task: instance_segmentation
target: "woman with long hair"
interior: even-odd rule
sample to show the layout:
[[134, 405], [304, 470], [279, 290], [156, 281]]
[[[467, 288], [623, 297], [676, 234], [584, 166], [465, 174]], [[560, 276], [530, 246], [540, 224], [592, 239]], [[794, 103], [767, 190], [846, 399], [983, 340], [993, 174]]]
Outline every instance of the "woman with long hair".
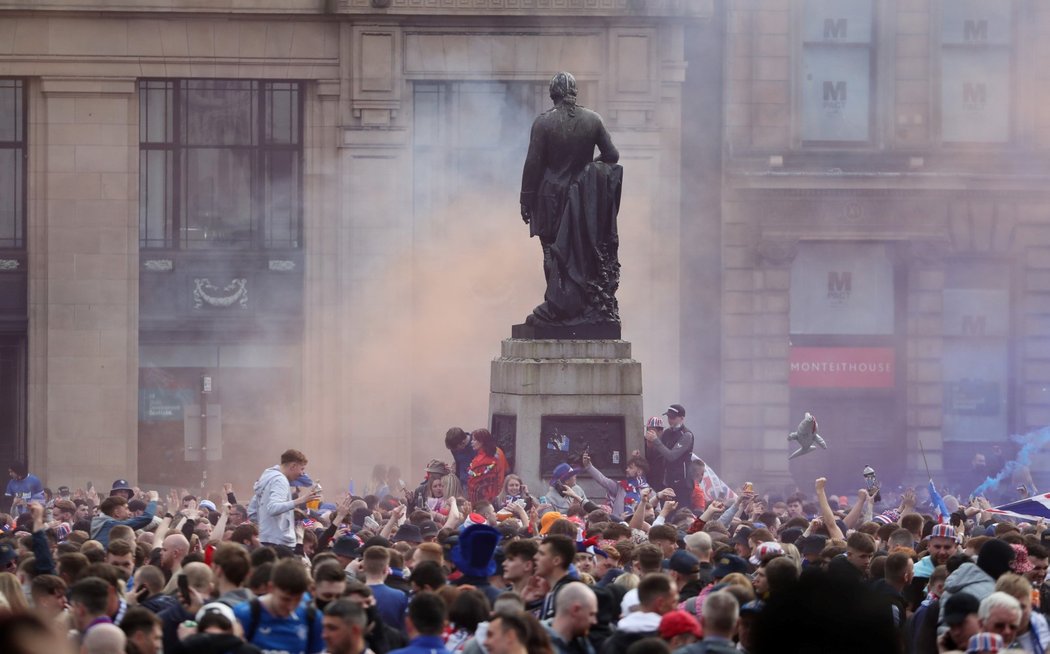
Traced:
[[10, 611], [14, 613], [27, 613], [29, 610], [29, 605], [24, 591], [16, 576], [8, 572], [0, 573], [0, 595], [6, 599]]
[[517, 474], [506, 474], [501, 491], [493, 503], [494, 507], [497, 511], [502, 509], [513, 503], [520, 503], [527, 511], [529, 507], [531, 498], [523, 481]]
[[487, 429], [481, 428], [471, 433], [472, 443], [476, 453], [468, 471], [468, 498], [472, 504], [482, 501], [492, 502], [501, 491], [507, 471], [507, 462], [504, 453], [497, 445], [493, 436]]

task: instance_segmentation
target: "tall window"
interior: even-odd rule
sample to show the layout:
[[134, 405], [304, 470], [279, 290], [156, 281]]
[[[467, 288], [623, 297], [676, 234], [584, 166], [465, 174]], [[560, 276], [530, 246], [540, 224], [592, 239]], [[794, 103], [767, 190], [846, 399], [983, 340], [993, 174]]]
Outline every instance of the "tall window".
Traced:
[[1011, 278], [1009, 265], [997, 262], [966, 260], [948, 265], [943, 293], [943, 352], [944, 412], [943, 435], [945, 441], [986, 441], [999, 440], [1009, 432], [1009, 412], [1010, 296]]
[[[529, 129], [535, 117], [552, 106], [546, 83], [520, 82], [419, 82], [413, 88], [414, 206], [420, 227], [442, 230], [442, 221], [429, 219], [441, 208], [465, 194], [501, 190], [516, 191], [520, 184], [521, 170], [528, 145]], [[585, 82], [580, 89], [580, 104], [585, 105], [596, 97]]]
[[300, 248], [302, 244], [302, 95], [300, 83], [241, 80], [145, 80], [140, 82], [140, 245], [144, 248], [238, 248]]
[[801, 92], [801, 137], [804, 142], [862, 143], [872, 139], [873, 54], [873, 13], [872, 0], [805, 0], [803, 16], [803, 46]]
[[0, 79], [0, 248], [25, 248], [24, 236], [26, 208], [25, 196], [26, 188], [25, 164], [26, 160], [26, 112], [24, 84], [22, 80]]
[[1010, 140], [1011, 118], [1013, 19], [1013, 3], [1009, 1], [967, 0], [952, 0], [942, 3], [941, 48], [941, 129], [943, 142], [1001, 143]]

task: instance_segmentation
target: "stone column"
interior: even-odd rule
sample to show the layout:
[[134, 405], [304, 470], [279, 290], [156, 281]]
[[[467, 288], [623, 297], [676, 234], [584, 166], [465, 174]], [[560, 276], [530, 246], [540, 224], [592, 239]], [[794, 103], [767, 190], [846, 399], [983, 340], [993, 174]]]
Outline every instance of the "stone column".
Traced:
[[33, 202], [31, 206], [30, 271], [30, 465], [33, 470], [46, 470], [45, 483], [83, 484], [90, 479], [101, 489], [117, 478], [135, 479], [137, 473], [138, 245], [137, 196], [138, 116], [134, 78], [43, 78], [34, 100], [41, 108], [32, 112]]
[[[344, 460], [341, 418], [346, 387], [342, 383], [341, 354], [344, 350], [341, 330], [339, 268], [344, 253], [340, 247], [340, 189], [338, 137], [339, 111], [339, 81], [331, 79], [308, 87], [305, 116], [304, 234], [306, 251], [304, 291], [303, 400], [304, 451], [311, 460], [311, 473], [321, 479], [346, 479], [349, 474], [338, 465]], [[338, 497], [336, 488], [331, 488], [329, 497]]]

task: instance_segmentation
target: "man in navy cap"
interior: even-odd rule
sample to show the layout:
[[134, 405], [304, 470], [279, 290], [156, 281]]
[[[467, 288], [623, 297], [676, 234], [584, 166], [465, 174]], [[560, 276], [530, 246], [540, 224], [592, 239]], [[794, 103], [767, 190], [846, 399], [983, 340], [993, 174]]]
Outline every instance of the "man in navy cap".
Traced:
[[694, 445], [694, 434], [684, 425], [685, 417], [685, 408], [679, 404], [671, 404], [665, 412], [669, 426], [660, 433], [653, 429], [648, 429], [645, 435], [646, 445], [646, 457], [650, 464], [649, 483], [657, 489], [669, 488], [673, 489], [679, 502], [688, 503], [691, 499], [693, 483], [690, 463]]
[[123, 496], [126, 500], [131, 501], [134, 497], [135, 493], [133, 489], [126, 480], [118, 479], [113, 482], [111, 489], [110, 496], [114, 496], [116, 495]]

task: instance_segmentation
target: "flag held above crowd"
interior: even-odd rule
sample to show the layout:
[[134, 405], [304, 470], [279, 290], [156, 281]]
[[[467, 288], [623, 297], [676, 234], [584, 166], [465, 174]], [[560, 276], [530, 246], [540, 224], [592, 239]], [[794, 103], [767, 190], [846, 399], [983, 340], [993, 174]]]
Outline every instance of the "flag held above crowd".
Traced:
[[1001, 516], [1033, 521], [1041, 519], [1050, 520], [1050, 493], [1033, 496], [986, 510], [987, 512]]

